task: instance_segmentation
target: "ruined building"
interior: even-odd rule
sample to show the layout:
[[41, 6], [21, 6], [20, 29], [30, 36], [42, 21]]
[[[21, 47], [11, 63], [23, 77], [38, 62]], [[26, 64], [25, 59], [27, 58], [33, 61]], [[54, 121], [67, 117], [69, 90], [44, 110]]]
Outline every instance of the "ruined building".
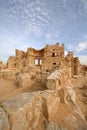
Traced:
[[[33, 48], [28, 48], [26, 52], [25, 52], [21, 50], [17, 50], [14, 52], [16, 52], [15, 56], [10, 56], [5, 67], [3, 68], [3, 64], [4, 63], [0, 62], [0, 85], [0, 120], [0, 130], [87, 130], [87, 90], [86, 92], [87, 84], [87, 77], [86, 73], [83, 75], [78, 75], [81, 73], [80, 70], [80, 63], [78, 57], [74, 57], [72, 52], [68, 52], [67, 56], [64, 55], [64, 44], [60, 45], [58, 42], [57, 44], [51, 45], [46, 45], [45, 48], [41, 49], [42, 50], [37, 50]], [[81, 66], [83, 67], [82, 72], [86, 71], [87, 70], [86, 66]]]
[[42, 50], [37, 50], [33, 48], [29, 48], [28, 47], [27, 52], [22, 51], [17, 49], [16, 52], [16, 56], [10, 56], [7, 62], [7, 68], [16, 68], [21, 70], [25, 67], [28, 68], [26, 67], [32, 66], [37, 69], [40, 69], [42, 73], [49, 71], [54, 67], [58, 67], [58, 66], [62, 60], [63, 63], [64, 61], [64, 63], [68, 69], [69, 73], [71, 77], [74, 75], [78, 75], [80, 72], [80, 63], [78, 58], [76, 57], [75, 59], [73, 56], [73, 52], [69, 52], [67, 56], [65, 58], [64, 53], [64, 45], [63, 43], [60, 47], [60, 45], [61, 44], [57, 43], [53, 45], [46, 45], [45, 48], [41, 49]]

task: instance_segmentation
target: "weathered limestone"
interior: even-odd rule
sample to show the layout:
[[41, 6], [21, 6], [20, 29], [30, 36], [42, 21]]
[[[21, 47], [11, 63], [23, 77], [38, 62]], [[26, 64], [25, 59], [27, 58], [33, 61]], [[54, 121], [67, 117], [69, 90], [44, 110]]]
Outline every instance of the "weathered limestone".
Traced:
[[[56, 93], [58, 92], [48, 91], [48, 92], [44, 93], [46, 92], [40, 92], [26, 93], [16, 96], [16, 97], [9, 100], [3, 103], [2, 105], [5, 111], [9, 118], [8, 118], [10, 122], [9, 121], [10, 125], [10, 129], [8, 130], [12, 129], [10, 130], [32, 130], [30, 129], [37, 130], [49, 130], [52, 126], [53, 130], [55, 130], [55, 128], [59, 128], [60, 127], [54, 124], [56, 123], [48, 123], [49, 113], [50, 115], [54, 107], [55, 108], [56, 108], [56, 104], [59, 104], [59, 99], [57, 94]], [[53, 100], [50, 99], [52, 98]], [[9, 129], [4, 129], [7, 130]], [[59, 130], [61, 130], [60, 128]]]
[[45, 116], [47, 116], [47, 107], [44, 112], [45, 103], [44, 99], [39, 96], [37, 92], [36, 94], [34, 93], [25, 93], [23, 94], [22, 94], [3, 103], [3, 106], [6, 112], [9, 116], [10, 124], [10, 130], [33, 130], [31, 129], [36, 130], [45, 130], [45, 126], [44, 124], [46, 120], [47, 120]]
[[58, 43], [54, 45], [46, 45], [46, 47], [44, 49], [44, 58], [42, 64], [43, 62], [42, 67], [43, 71], [44, 69], [48, 70], [46, 69], [53, 69], [51, 68], [57, 65], [58, 65], [61, 60], [64, 60], [64, 45], [63, 43], [61, 47]]
[[65, 70], [61, 71], [63, 70], [57, 70], [53, 72], [53, 74], [52, 72], [50, 76], [48, 76], [47, 81], [47, 87], [48, 89], [57, 90], [63, 90], [64, 92], [64, 96], [63, 94], [65, 103], [67, 103], [67, 102], [66, 98], [70, 96], [71, 100], [75, 103], [76, 103], [76, 99], [74, 89], [73, 91], [73, 87], [70, 80], [69, 75], [67, 72], [68, 71], [63, 71]]
[[25, 67], [25, 60], [26, 62], [25, 56], [25, 52], [20, 50], [16, 49], [15, 54], [16, 52], [16, 68], [20, 70], [21, 70], [24, 65]]
[[8, 118], [2, 107], [0, 105], [0, 130], [10, 130], [10, 126], [9, 123]]
[[22, 73], [24, 74], [19, 74], [16, 79], [16, 82], [19, 87], [25, 88], [29, 86], [30, 82], [30, 75], [27, 73]]
[[83, 76], [87, 76], [87, 65], [81, 65], [81, 73]]
[[5, 67], [5, 66], [1, 60], [0, 62], [0, 70], [4, 69]]
[[73, 52], [68, 52], [68, 54], [65, 58], [67, 69], [69, 73], [70, 77], [72, 77], [74, 75], [79, 75], [80, 73], [80, 62], [78, 57], [73, 58], [75, 57], [73, 57]]
[[46, 130], [67, 130], [67, 129], [61, 126], [60, 126], [57, 124], [53, 122], [48, 122], [46, 128], [47, 126]]
[[10, 68], [16, 68], [16, 57], [14, 56], [10, 56], [7, 62], [7, 67]]
[[63, 43], [60, 47], [59, 43], [57, 43], [53, 45], [46, 45], [46, 47], [40, 50], [37, 50], [33, 48], [29, 48], [28, 47], [27, 52], [21, 51], [23, 50], [18, 50], [17, 48], [16, 52], [16, 56], [14, 57], [9, 57], [7, 64], [7, 68], [16, 68], [20, 70], [21, 72], [25, 66], [26, 67], [32, 66], [37, 69], [38, 69], [43, 73], [47, 71], [51, 71], [52, 69], [53, 68], [59, 65], [60, 62], [62, 61], [66, 62], [66, 66], [68, 69], [69, 73], [71, 77], [74, 75], [79, 75], [80, 71], [80, 63], [78, 58], [77, 57], [75, 58], [73, 57], [73, 53], [71, 52], [70, 51], [66, 57], [64, 57], [64, 45]]
[[[6, 121], [1, 119], [2, 123], [0, 124], [0, 128], [5, 127], [5, 124], [8, 124], [7, 122], [9, 121], [9, 129], [3, 129], [6, 130], [44, 130], [74, 130], [72, 129], [79, 130], [86, 130], [87, 126], [84, 116], [78, 106], [75, 106], [75, 104], [72, 108], [72, 105], [61, 104], [60, 99], [60, 97], [57, 90], [44, 90], [46, 91], [41, 91], [30, 93], [24, 93], [8, 100], [3, 103], [2, 102], [2, 107], [5, 112], [5, 118], [7, 119]], [[2, 118], [3, 116], [4, 112], [3, 114], [2, 112]], [[1, 130], [3, 130], [2, 128]]]
[[17, 76], [20, 72], [20, 71], [14, 68], [12, 69], [13, 68], [8, 69], [10, 68], [6, 69], [4, 69], [0, 71], [0, 77], [7, 79], [14, 79], [15, 81], [16, 78], [16, 74]]
[[57, 109], [57, 107], [60, 103], [60, 96], [58, 95], [58, 91], [54, 90], [48, 90], [41, 92], [41, 95], [46, 101], [47, 110], [49, 119], [51, 119], [52, 116], [56, 113]]

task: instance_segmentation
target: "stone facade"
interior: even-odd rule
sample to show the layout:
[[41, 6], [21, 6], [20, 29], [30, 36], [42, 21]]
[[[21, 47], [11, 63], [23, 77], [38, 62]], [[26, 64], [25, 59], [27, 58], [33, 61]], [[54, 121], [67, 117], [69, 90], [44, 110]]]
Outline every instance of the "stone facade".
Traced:
[[0, 63], [0, 70], [5, 68], [5, 66], [1, 60]]
[[8, 69], [9, 68], [15, 68], [16, 66], [16, 57], [14, 56], [10, 56], [7, 62]]
[[7, 64], [7, 68], [16, 68], [20, 70], [23, 70], [24, 67], [29, 68], [27, 67], [32, 66], [37, 69], [40, 69], [42, 73], [51, 71], [54, 67], [57, 67], [60, 63], [62, 60], [66, 65], [66, 66], [68, 69], [70, 76], [72, 77], [74, 74], [77, 75], [80, 73], [80, 63], [78, 58], [77, 57], [75, 58], [73, 57], [73, 53], [71, 52], [70, 51], [66, 57], [64, 57], [64, 45], [63, 43], [60, 47], [59, 43], [57, 43], [53, 45], [46, 45], [45, 48], [41, 49], [42, 50], [37, 50], [33, 48], [28, 48], [26, 52], [17, 49], [15, 52], [16, 52], [16, 56], [15, 57], [11, 56], [9, 58]]
[[63, 43], [61, 47], [58, 42], [57, 44], [53, 45], [46, 45], [46, 47], [44, 49], [44, 55], [42, 63], [42, 69], [44, 70], [48, 70], [49, 68], [49, 70], [53, 68], [53, 67], [58, 65], [61, 60], [64, 60], [64, 45]]
[[68, 54], [65, 58], [67, 68], [71, 77], [74, 75], [79, 75], [80, 73], [80, 62], [78, 57], [73, 58], [75, 57], [73, 57], [73, 52], [68, 52]]

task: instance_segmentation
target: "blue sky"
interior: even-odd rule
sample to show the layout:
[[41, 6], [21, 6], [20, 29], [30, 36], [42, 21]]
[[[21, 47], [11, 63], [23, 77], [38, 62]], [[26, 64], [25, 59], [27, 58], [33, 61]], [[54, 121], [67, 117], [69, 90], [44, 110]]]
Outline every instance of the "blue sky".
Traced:
[[87, 64], [87, 0], [0, 0], [0, 60], [5, 61], [7, 60], [10, 55], [15, 55], [15, 49], [21, 49], [25, 51], [26, 51], [28, 47], [33, 47], [37, 49], [41, 49], [42, 48], [47, 44], [53, 44], [58, 42], [63, 44], [64, 42], [65, 46], [66, 54], [69, 50], [74, 52], [74, 56], [79, 56], [81, 61], [81, 63]]

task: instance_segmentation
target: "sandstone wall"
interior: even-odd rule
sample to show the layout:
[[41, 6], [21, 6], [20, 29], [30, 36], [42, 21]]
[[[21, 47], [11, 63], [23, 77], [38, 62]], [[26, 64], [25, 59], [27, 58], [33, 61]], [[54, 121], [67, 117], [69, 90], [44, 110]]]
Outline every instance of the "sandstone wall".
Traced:
[[80, 63], [78, 58], [75, 58], [74, 59], [72, 51], [71, 53], [70, 51], [66, 57], [64, 57], [64, 45], [63, 43], [60, 47], [59, 43], [57, 43], [53, 45], [46, 45], [46, 47], [40, 50], [37, 50], [33, 48], [28, 48], [26, 52], [22, 51], [23, 50], [18, 50], [18, 49], [15, 51], [16, 55], [15, 57], [9, 57], [7, 64], [7, 68], [16, 68], [20, 70], [21, 71], [22, 71], [24, 67], [34, 66], [37, 70], [37, 68], [41, 70], [42, 72], [42, 73], [47, 71], [48, 70], [53, 70], [51, 69], [59, 65], [61, 61], [66, 61], [66, 66], [68, 70], [71, 77], [75, 74], [76, 75], [78, 75], [80, 72]]
[[16, 57], [14, 56], [10, 56], [7, 62], [7, 68], [16, 68]]
[[54, 45], [47, 45], [44, 49], [44, 56], [43, 63], [42, 67], [47, 69], [51, 69], [53, 66], [58, 65], [59, 62], [64, 59], [64, 45], [61, 46], [58, 44]]
[[81, 70], [80, 62], [78, 57], [75, 57], [74, 60], [74, 73], [75, 75], [79, 75]]
[[[28, 64], [31, 64], [35, 66], [35, 64], [37, 66], [41, 65], [40, 60], [42, 60], [42, 59], [44, 55], [44, 49], [38, 50], [33, 49], [35, 48], [28, 48], [27, 51], [27, 56]], [[37, 60], [37, 65], [35, 62], [35, 60]]]
[[0, 62], [0, 70], [4, 69], [5, 67], [5, 66], [1, 60]]
[[67, 69], [69, 73], [70, 77], [72, 77], [74, 75], [79, 75], [80, 73], [80, 62], [78, 57], [73, 58], [75, 57], [73, 57], [73, 52], [68, 52], [68, 54], [65, 58]]
[[19, 87], [24, 88], [29, 87], [30, 81], [30, 75], [27, 73], [22, 73], [24, 74], [19, 74], [16, 79], [16, 83]]

